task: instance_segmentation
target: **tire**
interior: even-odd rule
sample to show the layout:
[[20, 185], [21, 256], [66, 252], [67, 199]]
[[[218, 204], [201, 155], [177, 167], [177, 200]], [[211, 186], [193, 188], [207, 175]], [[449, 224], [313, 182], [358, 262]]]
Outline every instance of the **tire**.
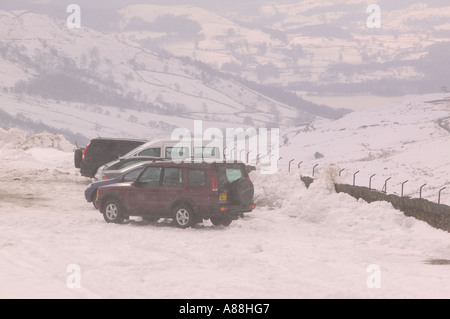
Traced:
[[94, 168], [91, 172], [90, 177], [90, 178], [94, 178], [95, 179], [97, 172], [99, 167]]
[[241, 179], [234, 181], [231, 185], [231, 192], [233, 200], [236, 204], [249, 205], [253, 204], [254, 190], [254, 185], [253, 185], [252, 181], [246, 178], [241, 178]]
[[222, 221], [222, 225], [226, 227], [227, 227], [232, 223], [232, 219], [230, 218], [223, 218]]
[[176, 206], [173, 211], [173, 219], [177, 227], [182, 228], [187, 228], [192, 226], [195, 222], [195, 217], [192, 209], [189, 205], [185, 204], [181, 204], [181, 205]]
[[97, 208], [95, 204], [95, 201], [97, 197], [96, 194], [98, 192], [93, 192], [93, 194], [91, 196], [91, 201], [94, 207], [94, 208], [98, 209]]
[[81, 162], [83, 153], [83, 149], [79, 148], [75, 150], [74, 155], [74, 164], [75, 168], [79, 169], [81, 165]]
[[125, 215], [123, 214], [123, 210], [122, 206], [118, 200], [114, 199], [111, 199], [106, 201], [102, 208], [102, 212], [105, 220], [108, 223], [114, 223], [118, 224], [122, 223], [125, 218]]
[[231, 218], [221, 217], [211, 217], [210, 219], [213, 225], [216, 226], [228, 226], [232, 223], [232, 219]]

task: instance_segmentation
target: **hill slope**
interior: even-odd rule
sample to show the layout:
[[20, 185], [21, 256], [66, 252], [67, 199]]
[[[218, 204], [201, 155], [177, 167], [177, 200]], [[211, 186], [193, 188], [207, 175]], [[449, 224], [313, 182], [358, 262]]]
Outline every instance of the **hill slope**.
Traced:
[[86, 28], [68, 29], [63, 22], [47, 16], [24, 12], [2, 12], [0, 23], [0, 59], [4, 66], [1, 87], [2, 110], [12, 116], [11, 120], [17, 124], [26, 120], [58, 129], [63, 129], [86, 136], [111, 134], [118, 126], [124, 129], [119, 135], [145, 137], [166, 134], [177, 126], [191, 124], [193, 119], [202, 119], [214, 127], [241, 126], [291, 126], [310, 121], [319, 115], [337, 117], [344, 113], [321, 106], [314, 110], [315, 105], [280, 90], [270, 96], [264, 93], [265, 87], [255, 86], [238, 78], [226, 75], [202, 63], [188, 58], [176, 57], [165, 51], [144, 49], [124, 43], [114, 33], [106, 34]]

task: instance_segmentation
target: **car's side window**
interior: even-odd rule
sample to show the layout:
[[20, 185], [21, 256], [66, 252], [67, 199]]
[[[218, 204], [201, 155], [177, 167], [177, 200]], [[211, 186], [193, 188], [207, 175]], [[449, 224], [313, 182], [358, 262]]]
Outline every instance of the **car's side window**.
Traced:
[[181, 159], [188, 158], [189, 156], [189, 148], [185, 147], [166, 147], [165, 152], [165, 158], [170, 159]]
[[140, 168], [126, 174], [124, 176], [122, 180], [124, 181], [122, 182], [132, 182], [136, 180], [136, 179], [142, 171], [143, 169], [144, 168]]
[[180, 168], [166, 168], [164, 169], [163, 178], [163, 186], [176, 187], [181, 187], [183, 186], [183, 182], [182, 169]]
[[206, 171], [204, 170], [194, 169], [190, 169], [188, 172], [188, 180], [189, 186], [196, 187], [205, 187], [206, 185]]
[[161, 148], [148, 148], [150, 149], [146, 149], [139, 153], [138, 156], [147, 156], [160, 157], [161, 155]]
[[160, 182], [161, 175], [162, 169], [161, 167], [147, 167], [139, 179], [139, 182], [148, 186], [159, 186]]
[[220, 158], [219, 148], [215, 147], [204, 147], [200, 148], [196, 147], [194, 149], [194, 157], [197, 158], [202, 158], [209, 159]]

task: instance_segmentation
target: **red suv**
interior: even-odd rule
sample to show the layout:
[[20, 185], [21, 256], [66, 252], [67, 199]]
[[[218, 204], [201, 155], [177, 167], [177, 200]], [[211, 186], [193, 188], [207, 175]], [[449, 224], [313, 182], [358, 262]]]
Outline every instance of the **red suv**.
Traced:
[[190, 163], [186, 162], [178, 163], [172, 162], [157, 162], [147, 164], [142, 172], [134, 182], [109, 185], [99, 188], [97, 195], [96, 205], [108, 223], [120, 223], [130, 216], [142, 216], [145, 220], [156, 221], [162, 218], [172, 218], [178, 227], [185, 228], [209, 218], [214, 225], [228, 226], [232, 221], [242, 217], [244, 212], [251, 212], [255, 207], [253, 200], [254, 190], [253, 184], [248, 175], [248, 167], [242, 162], [226, 163]]

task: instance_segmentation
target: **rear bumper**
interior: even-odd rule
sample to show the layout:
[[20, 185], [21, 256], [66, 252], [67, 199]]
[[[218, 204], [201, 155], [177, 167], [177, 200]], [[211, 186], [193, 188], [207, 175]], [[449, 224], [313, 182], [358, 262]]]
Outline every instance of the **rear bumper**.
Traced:
[[93, 177], [91, 173], [92, 173], [89, 167], [87, 167], [87, 165], [82, 162], [80, 165], [80, 173], [82, 176], [91, 178]]
[[219, 204], [214, 204], [210, 205], [210, 207], [209, 211], [211, 216], [221, 216], [238, 217], [242, 215], [243, 213], [252, 212], [255, 207], [254, 203], [253, 203], [249, 205], [232, 205], [228, 203], [217, 203]]

